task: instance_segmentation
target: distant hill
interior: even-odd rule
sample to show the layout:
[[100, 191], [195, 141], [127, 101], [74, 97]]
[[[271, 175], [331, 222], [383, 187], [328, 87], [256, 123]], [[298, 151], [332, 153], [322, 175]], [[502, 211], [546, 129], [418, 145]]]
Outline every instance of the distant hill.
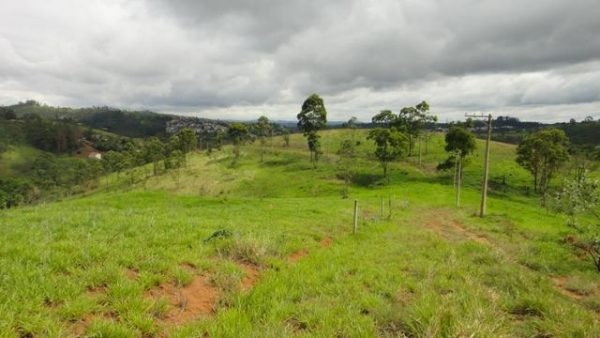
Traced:
[[32, 100], [28, 100], [14, 105], [3, 107], [11, 110], [19, 117], [23, 117], [29, 115], [37, 115], [44, 118], [48, 118], [64, 120], [71, 120], [85, 125], [94, 128], [103, 130], [124, 136], [133, 137], [137, 137], [160, 136], [165, 135], [166, 123], [177, 117], [172, 115], [160, 114], [149, 111], [130, 111], [104, 106], [106, 107], [74, 108], [49, 106]]

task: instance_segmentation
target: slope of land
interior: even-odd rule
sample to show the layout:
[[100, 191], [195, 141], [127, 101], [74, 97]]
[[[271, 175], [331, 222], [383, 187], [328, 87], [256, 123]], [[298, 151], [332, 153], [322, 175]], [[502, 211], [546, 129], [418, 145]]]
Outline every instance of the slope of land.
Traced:
[[[372, 148], [362, 131], [337, 130], [323, 133], [324, 156], [317, 170], [311, 168], [303, 137], [294, 134], [289, 148], [282, 147], [282, 139], [273, 139], [261, 164], [258, 145], [244, 147], [238, 164], [231, 165], [231, 148], [212, 154], [191, 154], [187, 167], [143, 180], [132, 187], [122, 184], [128, 177], [113, 175], [102, 180], [105, 188], [89, 196], [0, 212], [0, 279], [0, 337], [77, 336], [106, 337], [376, 337], [600, 337], [600, 283], [592, 265], [562, 242], [570, 234], [562, 219], [539, 207], [538, 198], [523, 193], [530, 176], [514, 163], [514, 147], [494, 142], [492, 149], [490, 215], [483, 220], [474, 216], [478, 206], [482, 145], [466, 170], [462, 208], [455, 208], [451, 176], [433, 169], [445, 157], [440, 135], [433, 138], [419, 168], [416, 156], [394, 164], [390, 185], [382, 184], [380, 166], [369, 155]], [[344, 136], [361, 142], [349, 199], [341, 199], [342, 182], [337, 177], [335, 150]], [[352, 235], [353, 199], [359, 200], [359, 230]]]

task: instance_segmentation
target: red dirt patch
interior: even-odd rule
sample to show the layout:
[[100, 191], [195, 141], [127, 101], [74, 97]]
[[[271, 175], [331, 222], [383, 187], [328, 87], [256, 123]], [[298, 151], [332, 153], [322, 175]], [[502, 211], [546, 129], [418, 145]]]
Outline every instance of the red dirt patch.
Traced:
[[86, 293], [90, 296], [94, 297], [105, 293], [107, 288], [105, 285], [99, 285], [101, 286], [92, 287], [88, 287], [86, 291]]
[[165, 321], [174, 324], [181, 324], [202, 315], [206, 316], [214, 314], [216, 304], [220, 295], [217, 289], [208, 283], [208, 279], [204, 276], [196, 276], [189, 285], [182, 288], [178, 288], [172, 283], [163, 284], [156, 288], [152, 289], [147, 292], [147, 296], [154, 299], [166, 298], [169, 302], [170, 306], [164, 318]]
[[494, 246], [485, 236], [473, 232], [465, 228], [462, 224], [457, 221], [452, 219], [447, 213], [439, 212], [440, 211], [434, 213], [423, 222], [426, 227], [431, 229], [445, 238], [451, 240], [463, 239], [465, 238], [489, 246]]
[[86, 314], [81, 318], [77, 321], [73, 322], [70, 329], [76, 337], [84, 337], [87, 329], [90, 324], [95, 320], [103, 318], [107, 320], [117, 320], [118, 316], [112, 312], [105, 312], [103, 313], [90, 313]]
[[318, 243], [323, 247], [328, 247], [333, 243], [333, 239], [330, 237], [325, 237]]
[[573, 290], [568, 289], [566, 286], [567, 280], [569, 278], [562, 276], [553, 276], [555, 277], [550, 277], [553, 282], [557, 290], [562, 294], [568, 297], [578, 300], [582, 299], [585, 296]]
[[137, 279], [139, 275], [139, 271], [137, 269], [129, 268], [125, 270], [125, 274], [127, 278], [131, 280], [135, 280]]
[[289, 262], [293, 263], [297, 262], [308, 255], [309, 253], [310, 252], [306, 249], [301, 249], [301, 250], [291, 253], [287, 258]]
[[181, 263], [180, 266], [181, 267], [191, 272], [195, 272], [196, 270], [196, 266], [194, 264], [187, 262], [183, 262], [185, 263]]
[[247, 291], [251, 289], [258, 281], [259, 274], [258, 269], [259, 268], [255, 265], [244, 263], [238, 263], [245, 273], [245, 277], [242, 279], [241, 284], [242, 291]]

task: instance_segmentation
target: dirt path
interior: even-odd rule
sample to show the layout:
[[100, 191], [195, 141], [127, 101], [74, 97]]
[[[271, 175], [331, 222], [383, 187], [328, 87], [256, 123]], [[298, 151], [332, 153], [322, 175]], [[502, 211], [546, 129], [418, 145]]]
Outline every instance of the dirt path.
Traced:
[[453, 218], [450, 212], [442, 209], [443, 210], [432, 210], [424, 219], [422, 223], [425, 227], [433, 231], [448, 240], [454, 241], [459, 240], [468, 239], [487, 246], [496, 247], [489, 239], [482, 235], [469, 230], [461, 223]]
[[[504, 250], [492, 242], [486, 236], [474, 232], [468, 229], [452, 215], [452, 211], [441, 209], [437, 210], [430, 210], [426, 217], [423, 218], [421, 224], [445, 239], [450, 241], [471, 240], [494, 249], [502, 253], [505, 258], [514, 263], [524, 266], [512, 257]], [[557, 291], [563, 295], [568, 297], [576, 301], [582, 300], [585, 296], [571, 290], [566, 287], [567, 278], [563, 276], [548, 276]]]

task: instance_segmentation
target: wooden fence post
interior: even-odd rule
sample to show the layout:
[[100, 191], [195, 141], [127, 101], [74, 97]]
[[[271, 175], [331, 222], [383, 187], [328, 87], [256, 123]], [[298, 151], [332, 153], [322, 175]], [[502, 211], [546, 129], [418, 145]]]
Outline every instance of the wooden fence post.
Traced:
[[358, 200], [355, 200], [354, 203], [354, 214], [353, 229], [353, 233], [354, 235], [357, 231], [358, 221]]

